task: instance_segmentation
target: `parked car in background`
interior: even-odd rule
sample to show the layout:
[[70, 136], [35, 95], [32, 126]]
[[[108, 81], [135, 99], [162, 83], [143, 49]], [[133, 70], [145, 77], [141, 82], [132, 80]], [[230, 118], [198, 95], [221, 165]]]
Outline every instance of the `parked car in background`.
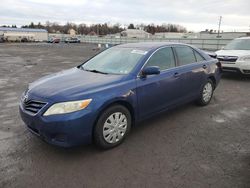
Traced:
[[25, 37], [21, 39], [21, 42], [29, 42], [29, 40]]
[[60, 43], [60, 39], [58, 38], [53, 38], [55, 37], [51, 38], [48, 40], [48, 43]]
[[246, 37], [242, 38], [239, 38], [235, 39], [225, 46], [225, 48], [216, 52], [218, 60], [221, 62], [222, 66], [222, 70], [225, 71], [235, 72], [239, 72], [243, 74], [250, 74], [250, 37]]
[[44, 77], [30, 84], [26, 91], [23, 93], [19, 107], [21, 116], [30, 131], [49, 143], [59, 146], [69, 147], [85, 143], [89, 143], [93, 142], [100, 147], [106, 149], [114, 147], [120, 144], [128, 134], [132, 125], [136, 125], [137, 122], [150, 117], [160, 112], [171, 109], [179, 105], [189, 102], [194, 101], [203, 106], [208, 104], [212, 98], [214, 91], [220, 80], [220, 70], [217, 59], [212, 58], [202, 51], [194, 47], [188, 45], [176, 43], [153, 43], [138, 43], [118, 45], [107, 49], [77, 67]]
[[80, 39], [76, 37], [69, 37], [71, 38], [66, 38], [65, 41], [65, 43], [80, 43]]
[[3, 36], [0, 36], [0, 43], [6, 42], [5, 41]]

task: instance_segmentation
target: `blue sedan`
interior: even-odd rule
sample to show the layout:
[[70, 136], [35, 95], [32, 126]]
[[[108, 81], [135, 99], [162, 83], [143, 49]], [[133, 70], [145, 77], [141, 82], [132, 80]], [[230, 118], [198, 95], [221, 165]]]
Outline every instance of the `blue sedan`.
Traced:
[[49, 143], [59, 146], [68, 147], [95, 142], [94, 143], [98, 146], [104, 149], [112, 148], [120, 144], [128, 134], [132, 125], [136, 125], [136, 123], [157, 113], [171, 109], [181, 104], [194, 101], [203, 106], [209, 104], [214, 91], [220, 80], [221, 72], [219, 62], [197, 48], [188, 45], [176, 43], [133, 43], [120, 45], [110, 48], [98, 54], [77, 67], [44, 77], [30, 84], [28, 88], [22, 95], [19, 108], [21, 116], [30, 131]]

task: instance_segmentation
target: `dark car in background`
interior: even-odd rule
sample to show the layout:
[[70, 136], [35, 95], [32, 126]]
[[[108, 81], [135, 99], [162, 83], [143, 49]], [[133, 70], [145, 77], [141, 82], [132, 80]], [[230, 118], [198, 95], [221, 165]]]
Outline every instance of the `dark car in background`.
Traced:
[[3, 38], [0, 38], [0, 43], [4, 43], [5, 42]]
[[5, 42], [4, 37], [5, 36], [0, 36], [0, 43], [1, 43]]
[[80, 43], [80, 39], [76, 37], [69, 37], [71, 38], [66, 38], [65, 41], [65, 43]]
[[49, 43], [60, 43], [61, 40], [58, 38], [53, 37], [49, 39], [48, 42]]
[[25, 37], [21, 39], [21, 42], [29, 42], [28, 38]]
[[81, 144], [85, 144], [93, 142], [100, 147], [106, 149], [114, 147], [120, 144], [128, 134], [132, 125], [136, 125], [140, 121], [160, 112], [171, 109], [185, 103], [194, 101], [203, 106], [209, 104], [215, 90], [220, 80], [221, 75], [218, 60], [212, 58], [201, 50], [188, 45], [176, 43], [134, 43], [119, 45], [108, 49], [98, 54], [77, 67], [44, 77], [30, 84], [26, 91], [23, 93], [19, 107], [21, 116], [30, 131], [46, 141], [57, 146], [69, 147]]

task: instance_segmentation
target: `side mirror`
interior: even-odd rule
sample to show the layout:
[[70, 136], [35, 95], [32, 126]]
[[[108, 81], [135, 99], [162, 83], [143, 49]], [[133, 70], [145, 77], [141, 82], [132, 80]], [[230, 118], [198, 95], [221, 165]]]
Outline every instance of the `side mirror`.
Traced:
[[153, 75], [160, 74], [160, 68], [157, 66], [148, 66], [150, 67], [146, 67], [142, 70], [141, 74], [144, 78], [145, 77], [148, 75]]

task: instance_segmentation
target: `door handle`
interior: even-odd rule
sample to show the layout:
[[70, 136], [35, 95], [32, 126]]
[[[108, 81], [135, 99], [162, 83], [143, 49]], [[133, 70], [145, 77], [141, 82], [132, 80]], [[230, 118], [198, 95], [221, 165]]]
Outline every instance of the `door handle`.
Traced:
[[180, 74], [177, 72], [175, 72], [174, 75], [175, 78], [178, 78]]
[[207, 69], [207, 65], [204, 64], [202, 67], [204, 68], [202, 69]]

